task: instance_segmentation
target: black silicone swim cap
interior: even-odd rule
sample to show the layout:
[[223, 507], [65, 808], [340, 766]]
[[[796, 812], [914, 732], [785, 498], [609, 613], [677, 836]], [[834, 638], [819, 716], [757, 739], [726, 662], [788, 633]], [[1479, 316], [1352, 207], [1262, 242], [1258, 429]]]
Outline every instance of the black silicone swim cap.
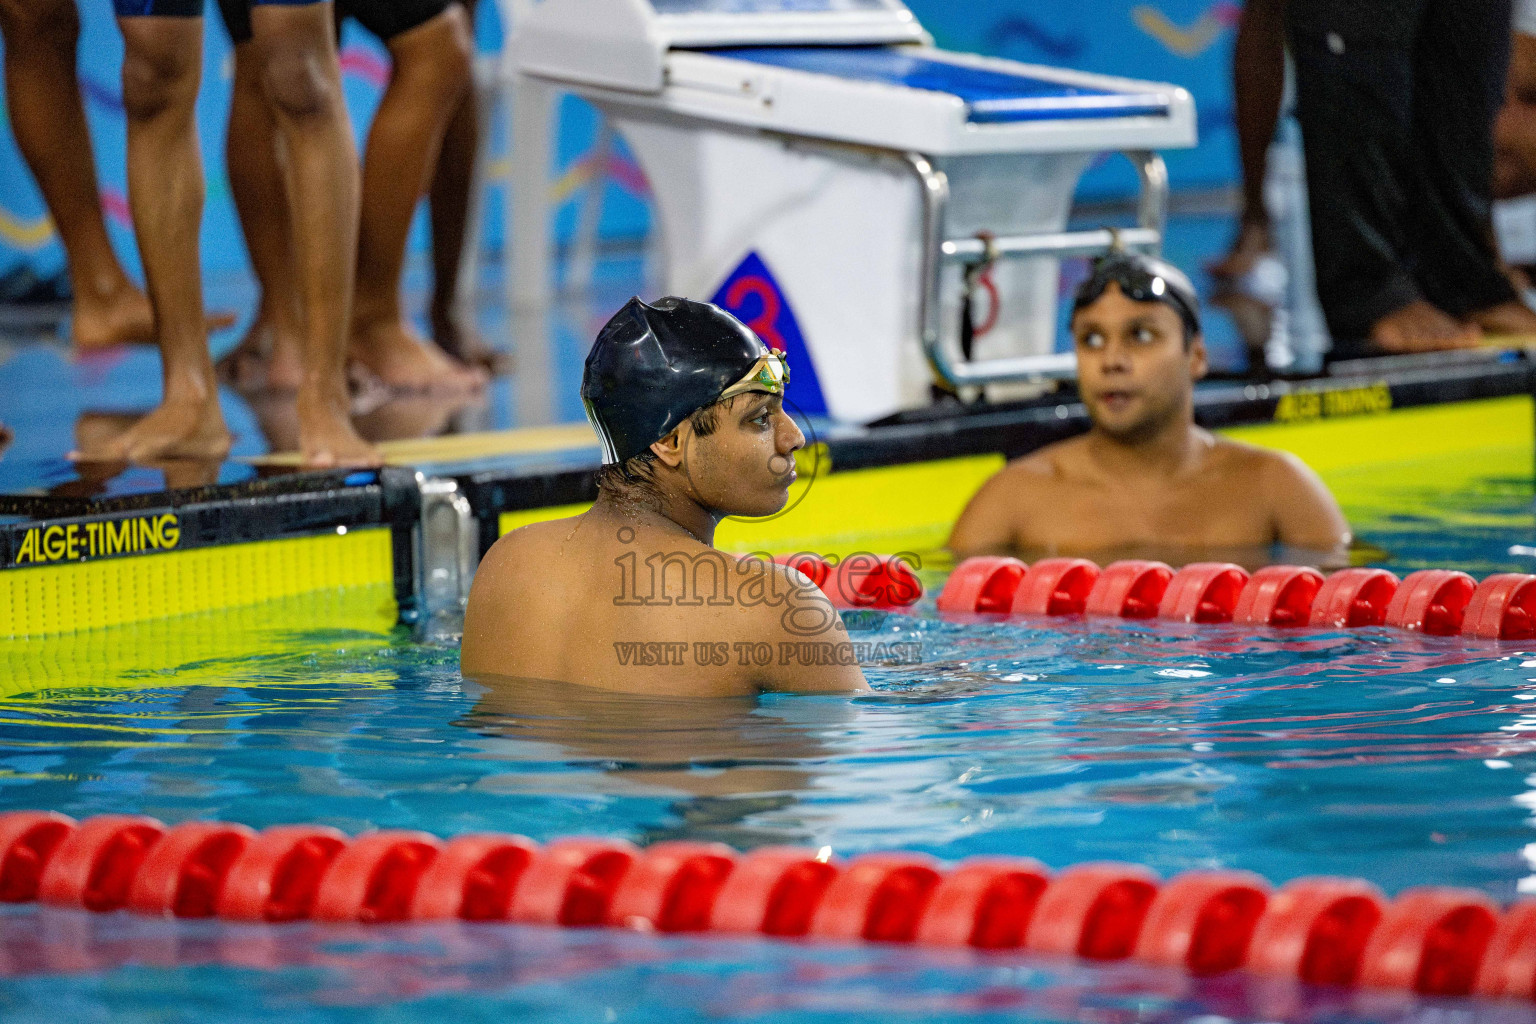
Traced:
[[601, 440], [605, 464], [622, 463], [647, 450], [695, 412], [717, 401], [770, 354], [768, 349], [752, 331], [729, 313], [712, 304], [668, 296], [651, 305], [633, 297], [601, 329], [585, 362], [581, 395], [588, 418]]
[[1079, 286], [1074, 297], [1073, 314], [1100, 297], [1112, 280], [1127, 297], [1139, 302], [1159, 302], [1173, 308], [1183, 320], [1188, 339], [1200, 334], [1199, 301], [1193, 285], [1185, 274], [1173, 265], [1155, 257], [1135, 252], [1116, 252], [1097, 260], [1088, 279]]

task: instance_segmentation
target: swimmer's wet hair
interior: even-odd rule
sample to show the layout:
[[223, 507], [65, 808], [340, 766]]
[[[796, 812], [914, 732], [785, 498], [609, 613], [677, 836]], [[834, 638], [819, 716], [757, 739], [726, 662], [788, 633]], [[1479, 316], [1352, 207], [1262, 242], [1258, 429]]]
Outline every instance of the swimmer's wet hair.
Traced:
[[[648, 449], [622, 463], [602, 465], [597, 471], [596, 482], [599, 490], [619, 494], [635, 489], [655, 491], [656, 455]], [[716, 402], [691, 413], [687, 420], [692, 426], [695, 436], [706, 437], [719, 428], [721, 407], [727, 402]]]

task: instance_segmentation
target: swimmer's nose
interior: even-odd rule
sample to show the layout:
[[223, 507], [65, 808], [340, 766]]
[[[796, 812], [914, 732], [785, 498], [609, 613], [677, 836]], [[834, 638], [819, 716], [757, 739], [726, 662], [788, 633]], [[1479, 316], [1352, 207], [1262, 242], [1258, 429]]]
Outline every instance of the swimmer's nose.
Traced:
[[1119, 373], [1128, 372], [1131, 368], [1131, 362], [1127, 348], [1117, 342], [1109, 342], [1097, 355], [1100, 366], [1100, 373]]
[[[780, 431], [779, 436], [783, 453], [787, 455], [804, 448], [805, 443], [805, 437], [793, 418], [786, 413], [781, 413], [787, 426], [787, 431]], [[782, 448], [782, 441], [787, 436], [791, 442], [787, 448]]]

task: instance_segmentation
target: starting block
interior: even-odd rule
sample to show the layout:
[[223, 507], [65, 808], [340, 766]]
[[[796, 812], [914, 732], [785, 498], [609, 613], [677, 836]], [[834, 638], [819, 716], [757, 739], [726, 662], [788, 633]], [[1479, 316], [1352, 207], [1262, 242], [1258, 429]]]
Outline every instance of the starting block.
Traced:
[[[791, 360], [791, 402], [804, 412], [860, 422], [929, 403], [932, 385], [964, 393], [1075, 373], [1072, 356], [1054, 354], [1060, 257], [1101, 253], [1115, 244], [1156, 252], [1160, 247], [1166, 211], [1167, 175], [1157, 151], [1196, 143], [1194, 103], [1182, 88], [937, 50], [912, 13], [897, 0], [543, 0], [514, 28], [512, 62], [527, 80], [576, 93], [599, 108], [636, 157], [652, 188], [667, 292], [714, 301], [736, 314]], [[1095, 155], [1122, 151], [1138, 169], [1141, 185], [1137, 228], [1065, 231], [1076, 183]], [[546, 223], [522, 223], [515, 231], [546, 233]]]

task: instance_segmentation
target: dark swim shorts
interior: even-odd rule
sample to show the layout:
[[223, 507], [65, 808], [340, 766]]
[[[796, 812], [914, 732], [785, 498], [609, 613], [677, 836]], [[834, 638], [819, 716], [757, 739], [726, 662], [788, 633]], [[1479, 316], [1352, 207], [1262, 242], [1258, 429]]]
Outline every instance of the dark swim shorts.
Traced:
[[[338, 23], [346, 17], [353, 17], [366, 29], [385, 42], [397, 35], [421, 25], [442, 13], [454, 0], [335, 0], [335, 11]], [[250, 8], [253, 2], [316, 2], [316, 0], [219, 0], [220, 9], [231, 38], [237, 45], [252, 39]], [[201, 0], [152, 0], [157, 3], [201, 3]], [[136, 0], [116, 0], [120, 3], [132, 3]]]
[[[176, 17], [201, 17], [204, 12], [204, 0], [113, 0], [115, 12], [118, 17], [153, 16]], [[321, 0], [234, 0], [246, 8], [247, 24], [249, 19], [248, 8], [250, 3], [269, 3], [295, 6], [318, 2]]]

